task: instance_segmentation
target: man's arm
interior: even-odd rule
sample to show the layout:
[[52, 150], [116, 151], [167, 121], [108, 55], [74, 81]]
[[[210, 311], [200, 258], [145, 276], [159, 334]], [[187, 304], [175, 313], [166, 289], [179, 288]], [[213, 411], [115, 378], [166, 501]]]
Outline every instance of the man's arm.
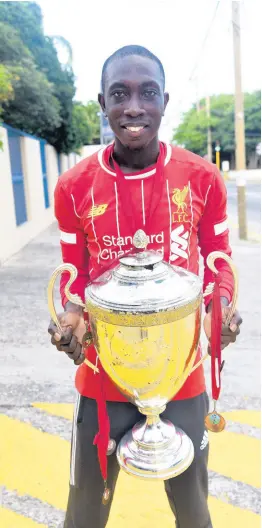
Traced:
[[[218, 170], [214, 167], [214, 173], [212, 182], [208, 191], [205, 208], [199, 227], [199, 241], [200, 251], [204, 261], [204, 291], [209, 283], [214, 282], [212, 271], [208, 267], [206, 261], [209, 254], [214, 251], [220, 251], [230, 256], [232, 254], [229, 242], [229, 232], [227, 222], [227, 194], [224, 182]], [[231, 302], [233, 293], [234, 285], [233, 275], [229, 266], [223, 259], [217, 259], [216, 266], [221, 276], [220, 292], [222, 307], [222, 314], [224, 323], [229, 310], [228, 306]], [[221, 342], [222, 348], [235, 341], [237, 336], [240, 332], [239, 327], [242, 322], [242, 320], [238, 312], [236, 311], [231, 321], [229, 326], [223, 325], [222, 329]], [[210, 340], [211, 329], [212, 294], [204, 299], [207, 312], [204, 322], [204, 328], [207, 336]]]
[[[207, 285], [214, 281], [212, 272], [207, 266], [206, 261], [209, 254], [214, 251], [221, 251], [231, 257], [232, 252], [229, 243], [229, 234], [227, 220], [227, 195], [225, 185], [221, 176], [218, 170], [214, 167], [213, 179], [207, 193], [205, 209], [199, 225], [199, 232], [198, 232], [200, 252], [204, 260], [204, 292]], [[222, 279], [220, 291], [224, 304], [230, 304], [232, 297], [234, 284], [231, 270], [229, 266], [225, 261], [218, 259], [216, 262], [216, 266], [221, 275]], [[207, 308], [210, 303], [213, 295], [205, 297], [205, 304]]]
[[[71, 197], [65, 190], [61, 181], [59, 179], [55, 191], [55, 215], [57, 219], [60, 230], [60, 240], [63, 262], [74, 264], [78, 272], [77, 278], [74, 282], [71, 288], [71, 293], [77, 293], [84, 302], [84, 291], [89, 279], [88, 269], [89, 257], [85, 235], [78, 216], [74, 209], [74, 205]], [[66, 311], [79, 311], [83, 310], [78, 306], [69, 302], [66, 297], [64, 291], [65, 287], [70, 275], [66, 272], [62, 274], [60, 285], [60, 289], [62, 304]]]
[[[63, 262], [72, 264], [76, 266], [78, 273], [77, 277], [71, 288], [72, 293], [77, 293], [84, 300], [84, 292], [89, 278], [88, 269], [89, 254], [86, 245], [85, 236], [71, 198], [63, 187], [61, 180], [59, 180], [55, 191], [55, 212], [61, 232], [61, 246]], [[61, 298], [65, 311], [58, 316], [59, 321], [63, 331], [61, 335], [53, 321], [50, 322], [48, 331], [51, 335], [51, 343], [56, 346], [57, 350], [63, 352], [78, 365], [84, 361], [84, 355], [82, 347], [83, 337], [86, 331], [86, 327], [83, 315], [83, 311], [81, 307], [67, 300], [64, 290], [69, 277], [67, 272], [62, 274], [60, 285]]]

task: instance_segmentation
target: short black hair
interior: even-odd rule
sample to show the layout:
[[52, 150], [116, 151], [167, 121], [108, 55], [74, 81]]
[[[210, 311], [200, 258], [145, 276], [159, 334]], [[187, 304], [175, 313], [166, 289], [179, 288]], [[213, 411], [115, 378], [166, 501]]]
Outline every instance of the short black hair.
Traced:
[[165, 74], [163, 66], [161, 61], [151, 52], [146, 48], [142, 46], [136, 45], [129, 45], [121, 48], [116, 51], [110, 56], [106, 60], [102, 68], [101, 85], [102, 92], [104, 93], [106, 75], [106, 71], [109, 64], [115, 60], [121, 59], [125, 57], [130, 56], [136, 55], [149, 58], [158, 64], [163, 80], [163, 84], [165, 89]]

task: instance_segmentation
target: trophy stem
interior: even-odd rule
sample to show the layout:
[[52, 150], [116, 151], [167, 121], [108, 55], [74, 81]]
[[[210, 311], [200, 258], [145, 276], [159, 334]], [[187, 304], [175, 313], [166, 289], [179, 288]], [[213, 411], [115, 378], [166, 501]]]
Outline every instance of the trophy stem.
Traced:
[[163, 448], [167, 447], [171, 440], [174, 439], [176, 433], [175, 426], [171, 422], [163, 421], [159, 415], [163, 413], [166, 407], [166, 406], [155, 409], [144, 408], [139, 408], [140, 413], [146, 415], [146, 420], [135, 425], [132, 430], [132, 434], [134, 441], [144, 449], [152, 449], [152, 445], [155, 449], [158, 448]]
[[159, 415], [166, 408], [165, 406], [155, 409], [139, 409], [139, 411], [146, 415], [146, 419], [139, 422], [122, 439], [118, 446], [117, 453], [117, 457], [121, 468], [130, 475], [153, 480], [159, 479], [164, 480], [172, 478], [184, 472], [189, 466], [193, 460], [194, 456], [194, 449], [191, 439], [180, 429], [175, 427], [170, 421], [161, 419]]

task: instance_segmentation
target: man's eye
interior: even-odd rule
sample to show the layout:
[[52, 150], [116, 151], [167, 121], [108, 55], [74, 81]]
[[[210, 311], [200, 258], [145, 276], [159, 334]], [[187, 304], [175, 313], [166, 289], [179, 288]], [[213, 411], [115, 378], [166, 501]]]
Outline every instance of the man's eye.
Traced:
[[158, 93], [154, 90], [146, 90], [143, 95], [144, 95], [145, 98], [154, 98], [157, 94]]
[[118, 90], [114, 92], [113, 93], [112, 95], [116, 98], [120, 98], [124, 96], [125, 94], [126, 93], [122, 90]]

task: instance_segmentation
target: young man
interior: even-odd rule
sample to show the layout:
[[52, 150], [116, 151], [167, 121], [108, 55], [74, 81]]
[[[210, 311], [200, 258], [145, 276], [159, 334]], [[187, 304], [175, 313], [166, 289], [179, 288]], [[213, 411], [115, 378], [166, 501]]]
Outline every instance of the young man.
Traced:
[[[132, 248], [132, 237], [136, 228], [146, 229], [149, 240], [148, 248], [162, 252], [165, 260], [198, 274], [199, 247], [205, 263], [209, 253], [217, 249], [230, 255], [226, 217], [226, 191], [221, 177], [215, 166], [188, 151], [158, 142], [158, 131], [169, 97], [165, 90], [165, 76], [162, 64], [151, 52], [141, 46], [127, 46], [117, 51], [105, 61], [102, 73], [102, 92], [99, 96], [99, 101], [115, 135], [115, 143], [84, 160], [59, 178], [55, 193], [55, 210], [60, 229], [63, 261], [77, 266], [78, 275], [71, 292], [78, 293], [84, 300], [84, 290], [87, 283], [97, 277], [114, 261]], [[65, 312], [59, 316], [64, 332], [62, 337], [52, 321], [49, 328], [53, 344], [80, 365], [76, 375], [76, 386], [79, 393], [75, 412], [72, 437], [70, 490], [64, 528], [102, 528], [106, 526], [119, 469], [115, 454], [108, 455], [108, 486], [111, 490], [111, 498], [106, 505], [102, 504], [104, 486], [100, 471], [96, 448], [93, 444], [98, 428], [96, 400], [99, 392], [99, 377], [83, 361], [86, 354], [92, 363], [96, 364], [96, 353], [93, 347], [83, 350], [82, 339], [86, 329], [81, 308], [66, 300], [64, 289], [68, 276], [64, 274], [61, 280], [61, 295]], [[208, 439], [203, 420], [209, 410], [203, 371], [201, 366], [187, 380], [173, 401], [169, 402], [163, 415], [185, 431], [192, 439], [195, 450], [194, 462], [182, 475], [164, 482], [169, 502], [179, 528], [212, 528], [207, 504], [208, 486], [207, 480]], [[122, 437], [141, 417], [136, 407], [128, 402], [106, 376], [104, 387], [111, 430], [109, 435], [117, 444]], [[220, 292], [223, 317], [227, 314], [233, 288], [231, 272], [225, 262], [217, 261], [221, 277]], [[223, 326], [221, 338], [222, 349], [237, 338], [241, 319], [236, 311], [229, 326]], [[209, 339], [212, 304], [210, 297], [206, 299], [207, 314], [203, 323]], [[205, 264], [204, 287], [213, 280], [211, 272]]]

